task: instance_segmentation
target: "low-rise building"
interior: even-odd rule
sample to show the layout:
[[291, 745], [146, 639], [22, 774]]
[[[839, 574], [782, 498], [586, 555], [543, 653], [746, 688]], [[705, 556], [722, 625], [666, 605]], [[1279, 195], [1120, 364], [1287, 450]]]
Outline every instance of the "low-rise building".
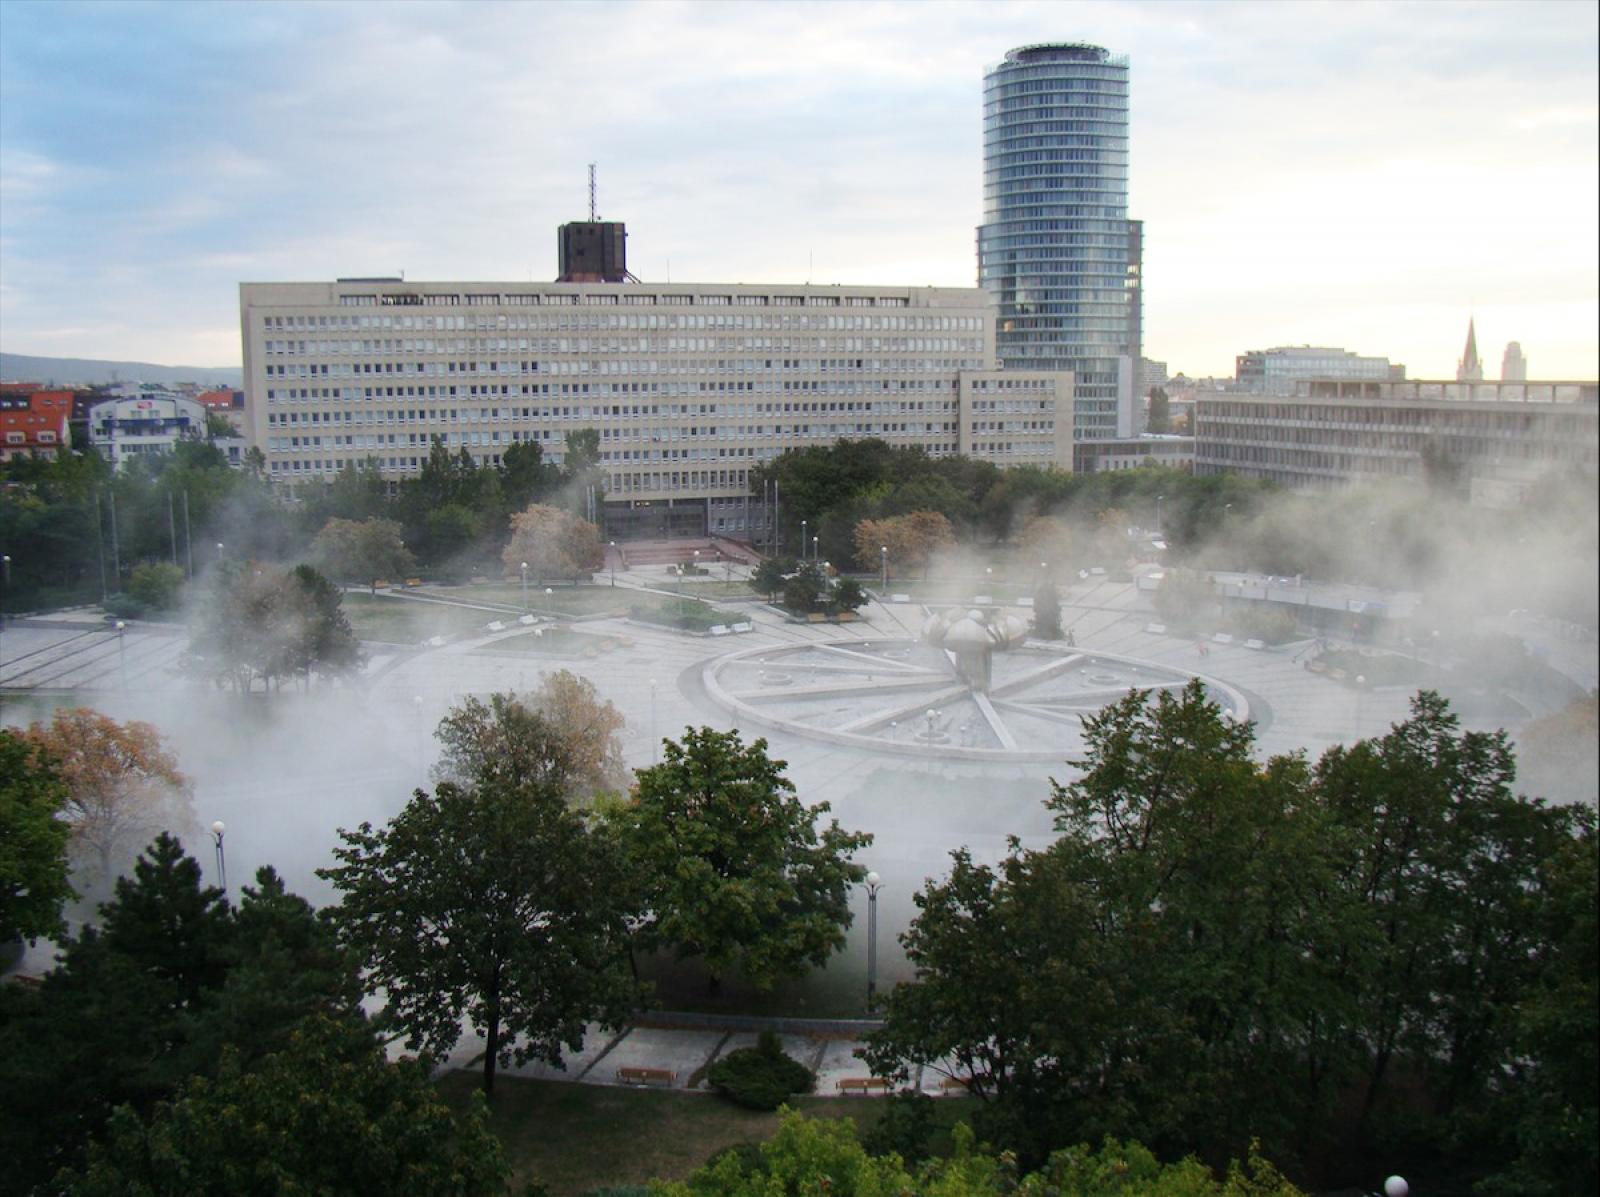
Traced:
[[1315, 379], [1329, 380], [1380, 381], [1404, 379], [1406, 368], [1383, 357], [1368, 357], [1337, 347], [1285, 346], [1262, 350], [1250, 351], [1236, 358], [1236, 384], [1238, 389], [1259, 394], [1291, 394], [1298, 382]]
[[1423, 479], [1430, 459], [1466, 474], [1474, 500], [1495, 505], [1514, 501], [1532, 483], [1552, 473], [1576, 469], [1594, 473], [1597, 467], [1597, 433], [1600, 429], [1600, 384], [1593, 382], [1507, 382], [1420, 380], [1365, 382], [1331, 379], [1299, 382], [1291, 396], [1199, 393], [1195, 410], [1195, 473], [1232, 472], [1296, 487], [1333, 488], [1371, 479]]
[[0, 462], [22, 457], [52, 459], [70, 448], [69, 424], [74, 393], [69, 390], [36, 390], [19, 387], [7, 387], [0, 395]]
[[1074, 449], [1074, 470], [1086, 473], [1132, 469], [1144, 466], [1159, 466], [1187, 470], [1192, 468], [1194, 461], [1194, 437], [1184, 435], [1147, 433], [1137, 437], [1080, 442]]
[[89, 441], [116, 469], [135, 456], [171, 452], [180, 440], [205, 437], [205, 408], [192, 398], [152, 391], [144, 391], [136, 395], [107, 399], [90, 409], [88, 424]]

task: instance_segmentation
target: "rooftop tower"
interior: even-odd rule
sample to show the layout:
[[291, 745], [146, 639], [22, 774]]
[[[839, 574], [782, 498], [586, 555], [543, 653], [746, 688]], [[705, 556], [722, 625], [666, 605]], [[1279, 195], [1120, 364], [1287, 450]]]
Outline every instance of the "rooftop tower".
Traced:
[[997, 349], [1007, 368], [1075, 371], [1074, 433], [1079, 440], [1133, 435], [1140, 349], [1142, 225], [1127, 216], [1129, 67], [1127, 58], [1086, 43], [1050, 43], [1016, 48], [986, 72], [984, 86], [984, 222], [978, 230], [979, 282], [996, 301]]
[[1456, 378], [1458, 382], [1468, 382], [1483, 381], [1483, 368], [1477, 352], [1475, 333], [1475, 320], [1469, 316], [1469, 325], [1464, 352], [1458, 363]]

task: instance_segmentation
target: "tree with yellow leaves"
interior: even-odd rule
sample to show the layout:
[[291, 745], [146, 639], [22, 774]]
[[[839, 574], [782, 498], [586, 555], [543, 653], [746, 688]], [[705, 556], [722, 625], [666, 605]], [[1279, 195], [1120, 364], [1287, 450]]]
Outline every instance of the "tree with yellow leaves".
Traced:
[[878, 520], [868, 519], [857, 523], [853, 536], [858, 562], [869, 565], [878, 561], [886, 548], [888, 565], [898, 571], [921, 568], [925, 578], [935, 553], [955, 544], [955, 536], [951, 523], [943, 514], [933, 511], [915, 511], [902, 516]]
[[604, 555], [596, 525], [559, 508], [542, 504], [534, 504], [510, 517], [512, 537], [501, 555], [507, 574], [517, 574], [524, 562], [536, 580], [551, 577], [566, 577], [575, 580], [583, 573], [591, 573], [603, 565]]
[[56, 770], [68, 793], [60, 812], [72, 830], [72, 847], [80, 857], [87, 856], [102, 880], [109, 879], [121, 854], [135, 852], [164, 829], [182, 834], [194, 824], [190, 784], [154, 726], [136, 721], [120, 723], [89, 708], [57, 709], [48, 724], [35, 722], [24, 735], [56, 761]]

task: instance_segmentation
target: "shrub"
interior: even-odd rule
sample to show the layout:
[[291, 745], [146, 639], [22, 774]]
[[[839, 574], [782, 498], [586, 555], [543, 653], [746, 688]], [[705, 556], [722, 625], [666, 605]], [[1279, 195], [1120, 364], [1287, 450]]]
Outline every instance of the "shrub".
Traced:
[[122, 620], [144, 618], [148, 611], [147, 605], [138, 598], [128, 593], [120, 593], [108, 596], [101, 606], [108, 614]]
[[177, 607], [179, 592], [184, 580], [183, 571], [175, 565], [163, 562], [141, 564], [134, 568], [129, 579], [128, 593], [153, 611], [168, 611]]
[[783, 1052], [776, 1033], [763, 1031], [756, 1047], [736, 1050], [711, 1066], [706, 1077], [717, 1090], [736, 1104], [750, 1109], [767, 1111], [776, 1109], [792, 1094], [812, 1091], [815, 1081], [815, 1074]]

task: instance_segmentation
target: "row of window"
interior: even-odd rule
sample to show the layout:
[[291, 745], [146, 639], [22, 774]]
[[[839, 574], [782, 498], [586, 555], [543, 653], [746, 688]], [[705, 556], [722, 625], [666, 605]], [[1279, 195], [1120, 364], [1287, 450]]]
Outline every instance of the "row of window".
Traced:
[[366, 331], [480, 332], [499, 331], [597, 331], [616, 330], [665, 331], [698, 329], [923, 332], [980, 332], [987, 323], [985, 317], [940, 315], [890, 316], [786, 314], [782, 315], [684, 314], [663, 315], [574, 312], [536, 315], [523, 314], [363, 316], [311, 315], [262, 316], [262, 329], [269, 332]]

